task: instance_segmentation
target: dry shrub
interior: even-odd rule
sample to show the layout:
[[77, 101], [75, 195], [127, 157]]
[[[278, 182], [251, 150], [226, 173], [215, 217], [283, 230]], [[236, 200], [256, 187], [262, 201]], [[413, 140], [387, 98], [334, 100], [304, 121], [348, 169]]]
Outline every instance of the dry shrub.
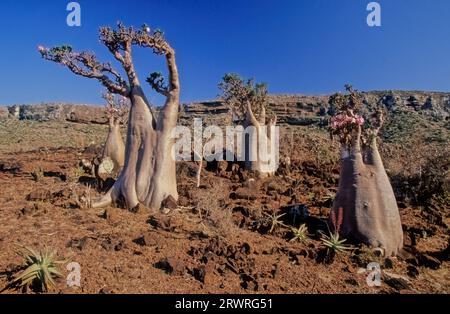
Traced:
[[44, 171], [41, 165], [38, 165], [32, 170], [31, 175], [34, 181], [37, 182], [41, 181], [44, 177]]
[[406, 147], [404, 146], [398, 146], [385, 149], [384, 155], [387, 155], [389, 160], [387, 163], [390, 175], [397, 198], [402, 201], [407, 201], [413, 204], [426, 206], [437, 200], [441, 200], [443, 204], [449, 203], [450, 185], [450, 148], [447, 146], [439, 146], [427, 144], [421, 141], [415, 141]]
[[235, 231], [236, 227], [233, 221], [232, 209], [227, 207], [226, 202], [228, 198], [228, 193], [226, 193], [228, 187], [223, 180], [216, 180], [208, 190], [198, 190], [196, 199], [197, 201], [196, 210], [204, 226], [217, 235], [227, 238]]
[[93, 196], [92, 186], [88, 185], [84, 185], [77, 183], [71, 182], [73, 183], [69, 183], [68, 188], [69, 193], [68, 198], [68, 202], [69, 206], [75, 206], [81, 209], [87, 209], [91, 208]]
[[74, 166], [67, 171], [67, 180], [70, 182], [76, 183], [79, 182], [81, 176], [85, 175], [85, 171], [82, 166]]
[[284, 159], [288, 156], [291, 170], [297, 169], [301, 171], [306, 170], [308, 174], [319, 178], [329, 183], [335, 183], [332, 173], [338, 171], [340, 158], [338, 145], [337, 141], [332, 141], [327, 133], [317, 129], [313, 130], [309, 129], [295, 129], [287, 128], [281, 130], [280, 143], [280, 160], [283, 166]]

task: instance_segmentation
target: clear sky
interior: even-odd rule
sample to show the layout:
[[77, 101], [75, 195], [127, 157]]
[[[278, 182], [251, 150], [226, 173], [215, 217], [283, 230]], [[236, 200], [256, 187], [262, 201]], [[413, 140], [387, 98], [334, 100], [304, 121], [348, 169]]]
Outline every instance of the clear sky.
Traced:
[[[450, 0], [379, 0], [382, 11], [382, 27], [369, 28], [366, 23], [368, 0], [132, 0], [80, 0], [82, 27], [68, 27], [66, 21], [68, 0], [27, 1], [13, 0], [1, 0], [0, 5], [0, 104], [27, 103], [62, 101], [81, 103], [101, 103], [101, 85], [96, 81], [75, 76], [63, 67], [41, 59], [36, 49], [39, 44], [47, 46], [70, 44], [77, 50], [94, 50], [102, 61], [113, 60], [106, 49], [98, 42], [98, 26], [113, 25], [119, 20], [137, 26], [147, 23], [154, 28], [161, 28], [176, 51], [181, 78], [183, 102], [215, 98], [219, 92], [216, 86], [225, 72], [235, 72], [268, 83], [270, 93], [287, 93], [322, 94], [342, 90], [345, 83], [350, 83], [362, 90], [396, 89], [450, 91]], [[134, 55], [141, 81], [151, 72], [165, 70], [164, 60], [141, 48]], [[149, 99], [158, 104], [161, 100], [148, 88]]]

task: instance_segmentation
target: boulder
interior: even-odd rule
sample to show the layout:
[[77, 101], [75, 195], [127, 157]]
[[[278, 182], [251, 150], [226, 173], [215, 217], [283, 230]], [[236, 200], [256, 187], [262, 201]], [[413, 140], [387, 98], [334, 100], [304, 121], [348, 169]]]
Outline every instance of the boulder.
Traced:
[[3, 119], [8, 117], [9, 116], [9, 112], [6, 107], [4, 107], [0, 106], [0, 119]]

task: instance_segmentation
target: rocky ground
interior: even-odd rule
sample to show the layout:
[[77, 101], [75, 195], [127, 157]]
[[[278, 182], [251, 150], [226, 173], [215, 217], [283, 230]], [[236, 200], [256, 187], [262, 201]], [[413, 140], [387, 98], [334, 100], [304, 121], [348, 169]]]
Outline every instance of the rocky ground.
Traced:
[[[281, 154], [291, 158], [291, 167], [282, 166], [275, 177], [255, 182], [251, 180], [252, 176], [237, 165], [213, 162], [205, 165], [200, 188], [195, 187], [196, 164], [185, 162], [177, 164], [180, 205], [167, 213], [151, 212], [142, 207], [133, 212], [118, 208], [91, 209], [88, 201], [104, 192], [111, 183], [111, 179], [99, 185], [96, 179], [81, 169], [79, 163], [82, 158], [92, 158], [98, 153], [106, 132], [104, 125], [55, 119], [41, 122], [4, 117], [0, 124], [0, 289], [5, 286], [21, 268], [23, 260], [16, 252], [18, 244], [40, 249], [47, 248], [54, 250], [66, 263], [59, 268], [67, 276], [66, 264], [73, 260], [81, 265], [81, 288], [67, 288], [64, 278], [59, 279], [53, 292], [72, 293], [444, 293], [450, 293], [448, 162], [449, 131], [444, 99], [435, 100], [431, 110], [426, 107], [428, 96], [417, 97], [417, 107], [412, 106], [410, 96], [399, 93], [388, 99], [385, 94], [376, 96], [392, 108], [388, 123], [384, 129], [381, 149], [399, 204], [405, 238], [405, 249], [399, 257], [383, 257], [367, 247], [355, 245], [353, 250], [333, 256], [327, 253], [320, 240], [320, 232], [327, 232], [327, 217], [336, 190], [339, 171], [338, 144], [330, 140], [325, 129], [318, 124], [298, 123], [285, 120], [282, 126]], [[320, 106], [300, 105], [297, 98], [286, 104], [287, 110], [302, 108], [294, 118], [322, 119]], [[365, 281], [369, 273], [366, 268], [370, 262], [380, 263], [383, 281], [380, 287], [369, 287]], [[293, 241], [291, 227], [307, 224], [310, 239], [305, 243]], [[283, 225], [271, 231], [266, 215], [282, 215]], [[220, 109], [206, 106], [210, 120], [224, 113]], [[205, 114], [193, 111], [198, 104], [184, 110], [192, 116]], [[16, 293], [21, 291], [7, 290], [3, 293]]]

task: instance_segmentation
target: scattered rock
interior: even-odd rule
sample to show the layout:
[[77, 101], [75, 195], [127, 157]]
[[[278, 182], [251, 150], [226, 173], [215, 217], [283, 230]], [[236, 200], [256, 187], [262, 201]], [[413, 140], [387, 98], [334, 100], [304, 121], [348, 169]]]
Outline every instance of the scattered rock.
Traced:
[[392, 269], [394, 265], [393, 264], [393, 263], [392, 259], [388, 258], [387, 257], [384, 261], [384, 268], [391, 269]]
[[440, 268], [441, 264], [441, 261], [439, 260], [438, 259], [426, 254], [421, 254], [417, 257], [419, 264], [419, 266], [422, 266], [433, 269], [435, 270]]
[[108, 251], [112, 251], [112, 250], [116, 251], [120, 251], [121, 250], [125, 247], [124, 242], [123, 240], [113, 238], [109, 236], [106, 236], [103, 240], [101, 244], [101, 247], [106, 250]]
[[155, 263], [154, 267], [165, 271], [167, 274], [174, 275], [182, 276], [183, 275], [187, 272], [187, 268], [185, 263], [180, 259], [176, 257], [166, 257], [168, 258], [161, 259], [159, 262]]
[[100, 218], [105, 219], [110, 223], [115, 223], [119, 221], [121, 219], [117, 212], [117, 209], [111, 208], [106, 208], [99, 216]]
[[410, 284], [409, 279], [403, 276], [385, 271], [383, 273], [382, 271], [383, 280], [384, 282], [393, 288], [399, 291], [402, 290], [410, 290]]
[[69, 188], [65, 188], [61, 190], [52, 194], [53, 198], [60, 198], [67, 199], [71, 197], [72, 193], [72, 192]]
[[410, 287], [407, 281], [401, 278], [390, 278], [384, 281], [384, 282], [393, 288], [399, 291], [402, 290], [409, 290], [410, 288]]
[[178, 205], [177, 206], [177, 201], [170, 195], [162, 202], [161, 207], [163, 209], [167, 209], [172, 210], [177, 209]]
[[102, 179], [104, 181], [108, 178], [113, 175], [114, 165], [114, 164], [113, 160], [109, 157], [106, 157], [102, 159], [101, 162], [98, 167], [97, 173], [98, 177]]
[[258, 196], [256, 192], [256, 191], [253, 190], [248, 188], [242, 187], [243, 188], [238, 188], [235, 192], [231, 193], [230, 197], [233, 199], [239, 199], [252, 200], [256, 200]]
[[159, 215], [151, 215], [147, 221], [154, 229], [158, 230], [160, 229], [169, 232], [174, 232], [182, 223], [182, 222], [178, 216], [172, 216], [164, 215], [159, 214]]
[[413, 278], [417, 278], [419, 274], [419, 272], [417, 268], [413, 266], [409, 265], [407, 268], [407, 272], [408, 276], [409, 276]]
[[379, 247], [377, 247], [373, 249], [373, 252], [374, 256], [379, 257], [385, 256], [384, 255], [384, 249]]
[[21, 209], [20, 212], [20, 216], [23, 216], [30, 215], [34, 214], [40, 210], [39, 205], [35, 203], [31, 206], [27, 206]]
[[110, 289], [106, 287], [104, 287], [100, 289], [99, 294], [114, 294], [113, 290]]
[[435, 104], [435, 103], [434, 99], [430, 96], [428, 97], [427, 97], [426, 101], [422, 107], [422, 109], [426, 110], [430, 110], [434, 108]]
[[16, 174], [20, 173], [23, 166], [23, 164], [15, 160], [8, 160], [6, 161], [0, 161], [0, 172], [15, 174]]
[[279, 266], [278, 264], [274, 264], [272, 267], [271, 273], [271, 277], [272, 279], [276, 279], [277, 276], [279, 272]]
[[163, 229], [168, 227], [169, 221], [168, 217], [165, 218], [167, 219], [161, 219], [158, 217], [154, 216], [150, 216], [148, 220], [147, 221], [153, 228], [158, 229]]
[[217, 166], [217, 170], [220, 174], [220, 172], [225, 172], [227, 170], [228, 166], [228, 161], [222, 160], [220, 162], [219, 160]]
[[158, 242], [156, 238], [149, 233], [146, 233], [142, 235], [133, 240], [134, 243], [141, 246], [157, 246], [158, 244]]
[[205, 283], [206, 273], [206, 267], [203, 265], [202, 265], [198, 267], [193, 269], [193, 274], [194, 278], [202, 283]]
[[348, 278], [350, 279], [346, 279], [345, 282], [351, 285], [355, 286], [359, 286], [359, 284], [357, 280], [353, 278]]
[[129, 212], [136, 214], [142, 212], [142, 211], [144, 207], [142, 204], [138, 203], [135, 207], [128, 209]]
[[28, 201], [43, 201], [50, 200], [52, 195], [50, 191], [44, 188], [37, 188], [28, 195], [27, 198]]
[[141, 246], [147, 246], [147, 242], [145, 236], [140, 236], [142, 237], [139, 237], [133, 240], [134, 243]]
[[103, 147], [92, 144], [88, 146], [83, 150], [83, 155], [95, 155], [93, 156], [101, 155], [102, 153], [102, 148]]
[[247, 188], [255, 191], [255, 190], [259, 189], [258, 181], [254, 180], [256, 179], [251, 178], [247, 180], [246, 180], [243, 185], [243, 186]]
[[241, 287], [246, 290], [254, 291], [258, 291], [259, 289], [259, 285], [257, 279], [251, 275], [244, 273], [240, 275], [241, 283]]
[[8, 112], [7, 108], [3, 107], [0, 106], [0, 119], [4, 119], [8, 117], [9, 115], [9, 110]]
[[66, 245], [67, 248], [74, 248], [80, 250], [80, 251], [84, 249], [86, 246], [89, 238], [87, 237], [81, 237], [83, 238], [77, 239], [75, 238], [70, 240]]
[[108, 214], [108, 210], [106, 210], [101, 214], [98, 216], [103, 219], [107, 219], [109, 215]]
[[250, 245], [251, 244], [249, 244], [245, 242], [245, 243], [242, 244], [241, 248], [241, 252], [244, 254], [248, 255], [252, 253], [252, 249]]
[[114, 250], [117, 251], [121, 251], [125, 246], [125, 245], [123, 241], [119, 241], [114, 247]]
[[368, 269], [362, 268], [358, 268], [357, 273], [358, 274], [364, 274], [367, 270]]

